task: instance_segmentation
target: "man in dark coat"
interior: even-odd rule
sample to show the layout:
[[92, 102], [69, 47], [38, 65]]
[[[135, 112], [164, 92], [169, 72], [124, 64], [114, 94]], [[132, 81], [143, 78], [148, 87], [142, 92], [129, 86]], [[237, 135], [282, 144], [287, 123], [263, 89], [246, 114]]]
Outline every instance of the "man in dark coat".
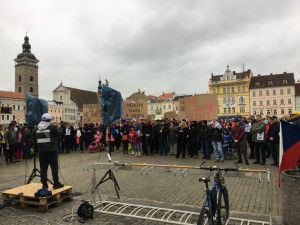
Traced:
[[43, 188], [48, 188], [47, 181], [47, 171], [50, 163], [54, 183], [53, 185], [53, 189], [57, 189], [65, 186], [59, 182], [58, 169], [58, 160], [57, 141], [57, 137], [59, 134], [57, 127], [51, 123], [51, 115], [47, 113], [42, 115], [42, 121], [38, 125], [33, 131], [33, 140], [35, 148], [39, 151], [39, 156], [41, 175], [41, 181], [43, 185]]
[[196, 158], [198, 157], [198, 153], [197, 138], [199, 134], [197, 125], [196, 121], [191, 121], [188, 132], [188, 141], [190, 146], [191, 152], [190, 158], [195, 156]]
[[268, 132], [269, 142], [272, 154], [273, 160], [274, 161], [273, 164], [270, 165], [274, 166], [279, 166], [279, 159], [278, 161], [279, 155], [279, 136], [280, 128], [277, 117], [275, 116], [274, 115], [271, 119], [272, 123], [269, 128]]

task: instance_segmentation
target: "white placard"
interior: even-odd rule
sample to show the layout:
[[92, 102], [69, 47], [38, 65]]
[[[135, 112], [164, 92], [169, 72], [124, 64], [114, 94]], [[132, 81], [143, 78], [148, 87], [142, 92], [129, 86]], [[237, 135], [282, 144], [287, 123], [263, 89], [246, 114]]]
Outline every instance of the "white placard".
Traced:
[[252, 125], [246, 124], [245, 127], [245, 132], [250, 132], [251, 126]]
[[262, 133], [257, 133], [257, 140], [262, 141], [264, 140], [264, 132], [260, 132]]

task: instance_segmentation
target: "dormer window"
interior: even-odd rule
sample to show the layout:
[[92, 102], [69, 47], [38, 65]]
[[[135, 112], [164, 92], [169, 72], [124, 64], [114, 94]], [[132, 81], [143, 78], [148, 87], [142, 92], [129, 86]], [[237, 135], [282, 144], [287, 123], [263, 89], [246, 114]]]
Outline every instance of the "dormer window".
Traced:
[[255, 87], [260, 87], [260, 82], [258, 81], [256, 82], [255, 83]]
[[287, 79], [283, 79], [285, 80], [282, 80], [282, 84], [285, 85], [287, 85]]
[[271, 80], [268, 81], [268, 86], [273, 86], [273, 81]]

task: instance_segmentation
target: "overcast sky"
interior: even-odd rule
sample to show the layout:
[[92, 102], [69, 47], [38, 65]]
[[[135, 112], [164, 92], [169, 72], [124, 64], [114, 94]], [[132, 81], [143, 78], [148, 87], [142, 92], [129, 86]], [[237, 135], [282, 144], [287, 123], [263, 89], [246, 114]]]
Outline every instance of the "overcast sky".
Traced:
[[14, 91], [14, 60], [21, 51], [26, 29], [27, 30], [32, 53], [39, 59], [39, 93], [41, 98], [52, 99], [52, 91], [63, 81], [63, 85], [97, 92], [99, 75], [103, 81], [108, 78], [111, 87], [121, 92], [124, 99], [139, 88], [147, 94], [159, 95], [163, 92], [174, 92], [181, 94], [207, 93], [210, 74], [223, 74], [228, 63], [232, 71], [241, 72], [243, 63], [246, 69], [251, 69], [255, 75], [259, 74], [266, 75], [272, 73], [294, 72], [296, 81], [300, 78], [300, 5], [300, 1], [278, 0], [263, 1], [217, 0], [210, 1], [190, 0], [97, 0], [93, 1], [63, 0], [39, 1], [26, 0], [12, 1], [0, 0], [0, 63], [1, 75], [0, 90]]

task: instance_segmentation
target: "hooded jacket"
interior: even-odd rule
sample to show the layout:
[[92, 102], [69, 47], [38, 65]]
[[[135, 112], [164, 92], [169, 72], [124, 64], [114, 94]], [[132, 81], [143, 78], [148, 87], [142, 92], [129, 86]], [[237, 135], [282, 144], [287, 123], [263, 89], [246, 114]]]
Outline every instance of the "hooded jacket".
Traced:
[[51, 122], [41, 121], [38, 126], [34, 129], [33, 134], [33, 139], [35, 148], [37, 149], [39, 153], [52, 152], [58, 151], [57, 150], [57, 138], [60, 134], [57, 128], [57, 126], [51, 124]]

